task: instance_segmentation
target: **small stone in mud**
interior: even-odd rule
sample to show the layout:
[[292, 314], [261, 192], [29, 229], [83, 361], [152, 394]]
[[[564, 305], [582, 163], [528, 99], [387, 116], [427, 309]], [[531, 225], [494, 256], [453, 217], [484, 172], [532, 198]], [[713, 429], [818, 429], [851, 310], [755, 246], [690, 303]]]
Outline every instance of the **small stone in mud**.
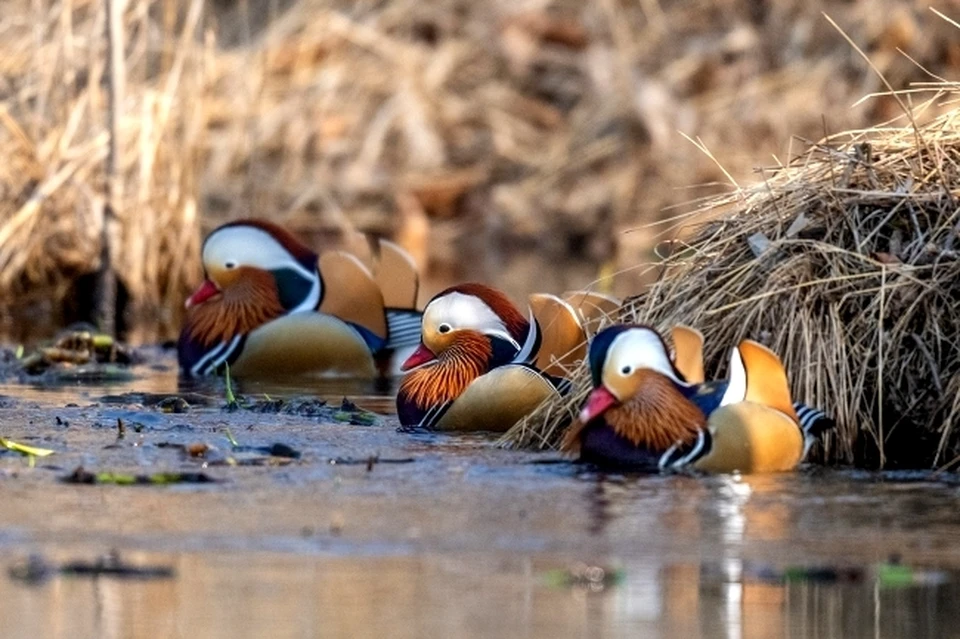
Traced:
[[281, 399], [266, 399], [262, 400], [259, 400], [245, 407], [252, 412], [265, 413], [279, 413], [285, 408], [285, 402]]
[[268, 452], [271, 456], [298, 459], [301, 457], [301, 452], [286, 444], [280, 443], [275, 443], [268, 448]]
[[190, 408], [190, 404], [185, 400], [178, 396], [171, 396], [163, 399], [156, 403], [156, 408], [165, 413], [170, 413], [179, 414], [188, 412]]
[[184, 449], [187, 454], [192, 457], [203, 457], [210, 451], [210, 447], [208, 444], [201, 442], [197, 442], [186, 445]]
[[345, 520], [344, 515], [340, 512], [334, 512], [331, 518], [330, 529], [330, 533], [335, 536], [342, 534], [345, 524]]
[[301, 400], [288, 402], [283, 411], [284, 413], [305, 416], [328, 416], [330, 412], [330, 408], [327, 404], [326, 400], [311, 399], [309, 400]]

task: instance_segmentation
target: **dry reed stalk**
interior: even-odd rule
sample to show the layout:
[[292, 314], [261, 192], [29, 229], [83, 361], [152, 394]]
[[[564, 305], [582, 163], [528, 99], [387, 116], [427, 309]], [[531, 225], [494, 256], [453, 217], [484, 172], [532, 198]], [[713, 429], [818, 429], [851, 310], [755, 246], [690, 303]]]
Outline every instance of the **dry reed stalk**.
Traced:
[[[765, 170], [766, 181], [711, 200], [697, 212], [709, 220], [693, 225], [693, 235], [662, 261], [660, 277], [642, 294], [626, 302], [618, 321], [648, 322], [665, 330], [677, 322], [696, 326], [705, 332], [707, 372], [722, 376], [730, 347], [745, 338], [759, 339], [780, 354], [790, 375], [795, 398], [833, 413], [839, 425], [824, 454], [827, 460], [876, 467], [936, 467], [960, 454], [960, 402], [960, 246], [960, 107], [924, 125], [867, 129], [827, 137], [790, 164]], [[538, 448], [555, 447], [588, 392], [589, 376], [583, 368], [575, 372], [575, 391], [567, 398], [544, 406], [504, 436], [507, 445]], [[932, 100], [942, 103], [956, 102], [955, 85], [944, 85]]]
[[100, 329], [109, 335], [115, 335], [117, 279], [113, 263], [119, 220], [122, 216], [123, 186], [120, 163], [121, 133], [121, 111], [124, 105], [126, 76], [124, 52], [123, 15], [127, 0], [104, 0], [105, 4], [108, 68], [107, 83], [107, 127], [109, 139], [105, 170], [107, 191], [105, 204], [102, 208], [99, 233], [100, 245], [100, 263], [97, 275], [96, 312]]
[[[396, 0], [378, 3], [320, 0], [290, 2], [127, 0], [127, 96], [120, 124], [123, 216], [113, 264], [143, 313], [167, 323], [164, 336], [175, 332], [183, 296], [198, 277], [199, 231], [241, 215], [267, 215], [312, 239], [351, 227], [402, 237], [428, 261], [456, 273], [466, 250], [483, 257], [506, 240], [539, 247], [555, 258], [588, 257], [584, 272], [595, 273], [597, 263], [636, 264], [651, 246], [644, 233], [617, 234], [691, 196], [675, 186], [724, 180], [717, 167], [691, 146], [677, 142], [678, 128], [723, 153], [725, 164], [737, 181], [792, 133], [819, 138], [825, 112], [829, 127], [851, 128], [886, 118], [897, 103], [887, 95], [855, 111], [847, 107], [857, 96], [883, 88], [872, 74], [851, 62], [849, 47], [820, 16], [825, 9], [850, 30], [896, 89], [916, 78], [916, 67], [899, 49], [939, 76], [957, 64], [952, 27], [917, 6], [893, 0], [853, 3], [842, 0], [758, 2], [742, 0], [578, 4], [557, 0], [536, 3]], [[0, 125], [0, 265], [0, 295], [21, 305], [65, 298], [75, 279], [98, 266], [97, 213], [104, 174], [86, 158], [105, 154], [104, 99], [98, 88], [106, 65], [104, 0], [4, 0], [0, 29], [0, 120]], [[534, 268], [528, 283], [504, 282], [517, 293], [541, 280]], [[634, 291], [639, 281], [624, 277], [622, 290]]]
[[[152, 0], [131, 0], [107, 7], [106, 0], [67, 0], [60, 2], [11, 2], [0, 21], [10, 51], [31, 51], [31, 57], [2, 56], [9, 90], [0, 93], [0, 144], [7, 160], [0, 174], [0, 289], [6, 298], [18, 301], [6, 308], [33, 307], [55, 315], [58, 305], [72, 299], [75, 279], [110, 264], [134, 302], [134, 313], [145, 313], [168, 324], [163, 336], [176, 329], [176, 310], [197, 274], [196, 161], [204, 130], [197, 124], [193, 98], [206, 92], [203, 65], [204, 47], [194, 39], [202, 16], [202, 0], [194, 0], [168, 33], [156, 29]], [[118, 41], [108, 52], [107, 33], [131, 35], [129, 47]], [[106, 94], [100, 91], [101, 78], [108, 77]], [[110, 211], [116, 212], [113, 229], [109, 228]], [[22, 47], [28, 36], [37, 47]], [[112, 319], [113, 313], [105, 311], [102, 319]], [[99, 250], [109, 246], [109, 258]]]

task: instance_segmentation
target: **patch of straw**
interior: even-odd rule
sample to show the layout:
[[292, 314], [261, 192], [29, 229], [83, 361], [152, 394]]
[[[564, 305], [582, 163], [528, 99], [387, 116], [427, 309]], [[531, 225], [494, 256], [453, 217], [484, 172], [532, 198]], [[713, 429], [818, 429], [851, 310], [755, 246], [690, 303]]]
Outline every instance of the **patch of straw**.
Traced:
[[[835, 415], [839, 426], [823, 451], [825, 460], [875, 467], [928, 467], [941, 465], [960, 454], [960, 270], [960, 109], [954, 109], [924, 125], [865, 129], [826, 137], [789, 165], [766, 170], [764, 183], [707, 202], [698, 213], [710, 220], [697, 225], [690, 240], [662, 261], [660, 278], [642, 294], [625, 302], [619, 320], [652, 324], [664, 330], [679, 322], [699, 327], [706, 336], [705, 355], [708, 375], [723, 376], [730, 348], [744, 338], [758, 339], [780, 354], [791, 378], [793, 397]], [[567, 399], [544, 406], [505, 435], [504, 442], [517, 447], [554, 448], [588, 392], [589, 375], [583, 367], [575, 373], [575, 389]], [[943, 85], [933, 100], [956, 99], [955, 85]]]

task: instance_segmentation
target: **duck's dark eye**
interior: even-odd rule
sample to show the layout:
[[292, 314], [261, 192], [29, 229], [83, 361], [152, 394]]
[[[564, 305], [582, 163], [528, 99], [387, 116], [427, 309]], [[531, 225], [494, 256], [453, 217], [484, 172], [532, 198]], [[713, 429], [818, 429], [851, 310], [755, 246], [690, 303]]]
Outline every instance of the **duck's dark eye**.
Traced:
[[452, 329], [452, 328], [449, 324], [445, 323], [438, 325], [438, 332], [442, 334], [449, 333]]
[[229, 261], [224, 264], [225, 269], [232, 269], [236, 268], [237, 264], [238, 263], [231, 261]]
[[621, 370], [621, 374], [625, 376], [627, 376], [631, 374], [633, 370], [631, 366], [627, 365], [628, 366], [624, 366]]

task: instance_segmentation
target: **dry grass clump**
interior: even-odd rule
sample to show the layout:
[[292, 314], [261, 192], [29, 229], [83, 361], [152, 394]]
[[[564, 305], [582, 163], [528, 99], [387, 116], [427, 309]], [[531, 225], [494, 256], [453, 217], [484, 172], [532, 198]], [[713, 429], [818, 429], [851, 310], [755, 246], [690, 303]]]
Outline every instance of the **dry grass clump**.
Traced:
[[[780, 354], [790, 375], [795, 398], [834, 414], [839, 428], [828, 442], [826, 459], [871, 467], [930, 467], [955, 462], [960, 450], [960, 206], [960, 114], [955, 86], [946, 86], [932, 103], [943, 103], [944, 94], [954, 99], [954, 109], [923, 126], [880, 127], [829, 136], [790, 164], [769, 170], [763, 183], [711, 201], [700, 211], [715, 218], [698, 226], [690, 241], [675, 246], [655, 284], [623, 306], [621, 320], [649, 323], [665, 329], [678, 322], [696, 326], [705, 333], [707, 374], [724, 375], [730, 347], [745, 337], [760, 340]], [[553, 447], [585, 396], [589, 382], [586, 370], [578, 370], [576, 391], [560, 405], [547, 405], [507, 434], [506, 441], [519, 446]]]
[[[520, 298], [546, 282], [542, 263], [527, 274], [501, 268], [506, 246], [536, 247], [542, 256], [583, 267], [564, 282], [550, 281], [552, 291], [595, 277], [600, 263], [620, 267], [648, 258], [647, 234], [619, 232], [659, 217], [663, 208], [690, 199], [691, 194], [677, 188], [723, 180], [715, 166], [676, 132], [699, 136], [711, 148], [723, 148], [725, 166], [739, 178], [750, 173], [758, 158], [784, 152], [790, 134], [819, 139], [824, 129], [843, 130], [889, 119], [897, 105], [888, 97], [852, 111], [849, 107], [860, 95], [883, 87], [821, 13], [827, 11], [860, 43], [894, 86], [901, 89], [918, 76], [917, 68], [898, 48], [937, 74], [960, 64], [954, 29], [931, 13], [925, 4], [888, 0], [855, 3], [839, 0], [625, 2], [417, 0], [359, 3], [340, 0], [306, 0], [272, 3], [220, 0], [210, 20], [210, 33], [219, 45], [210, 61], [213, 87], [206, 100], [209, 127], [201, 186], [208, 227], [233, 217], [266, 212], [306, 236], [320, 237], [350, 226], [395, 237], [424, 265], [434, 266], [426, 288], [444, 288], [435, 276], [491, 280]], [[619, 292], [636, 292], [636, 278], [623, 277]]]
[[[756, 158], [783, 152], [790, 132], [811, 138], [888, 118], [897, 101], [887, 97], [855, 111], [848, 108], [857, 96], [882, 88], [821, 13], [828, 12], [860, 43], [895, 88], [904, 88], [919, 72], [902, 50], [930, 72], [947, 75], [960, 66], [960, 45], [951, 26], [929, 13], [926, 3], [897, 0], [671, 0], [634, 2], [553, 0], [386, 0], [128, 0], [125, 14], [127, 94], [121, 112], [122, 207], [115, 267], [141, 314], [168, 323], [159, 334], [175, 334], [183, 296], [199, 276], [198, 247], [201, 233], [235, 217], [260, 214], [285, 225], [317, 246], [342, 230], [355, 228], [397, 238], [427, 270], [425, 294], [464, 278], [492, 281], [519, 298], [534, 290], [558, 290], [645, 258], [651, 243], [646, 233], [620, 233], [691, 197], [676, 187], [720, 181], [723, 176], [710, 160], [678, 136], [678, 129], [724, 151], [725, 165], [738, 178], [750, 173]], [[104, 0], [7, 0], [0, 17], [0, 241], [0, 297], [33, 318], [68, 301], [79, 275], [97, 269], [106, 126]], [[502, 267], [518, 245], [523, 250], [521, 269]], [[624, 276], [618, 292], [634, 292], [640, 281]], [[545, 270], [545, 259], [564, 267]]]
[[[89, 305], [90, 300], [75, 299], [78, 278], [98, 270], [100, 253], [100, 233], [106, 197], [104, 163], [108, 150], [105, 3], [98, 0], [64, 0], [60, 2], [7, 1], [0, 19], [0, 78], [0, 240], [0, 294], [4, 299], [4, 314], [15, 313], [32, 331], [56, 322], [63, 305]], [[120, 110], [119, 171], [122, 190], [119, 231], [113, 250], [113, 266], [140, 314], [150, 317], [155, 332], [163, 322], [174, 323], [185, 292], [196, 277], [199, 239], [196, 197], [196, 148], [204, 129], [191, 100], [203, 91], [202, 49], [194, 43], [203, 2], [183, 3], [130, 0], [125, 16], [127, 93]]]

